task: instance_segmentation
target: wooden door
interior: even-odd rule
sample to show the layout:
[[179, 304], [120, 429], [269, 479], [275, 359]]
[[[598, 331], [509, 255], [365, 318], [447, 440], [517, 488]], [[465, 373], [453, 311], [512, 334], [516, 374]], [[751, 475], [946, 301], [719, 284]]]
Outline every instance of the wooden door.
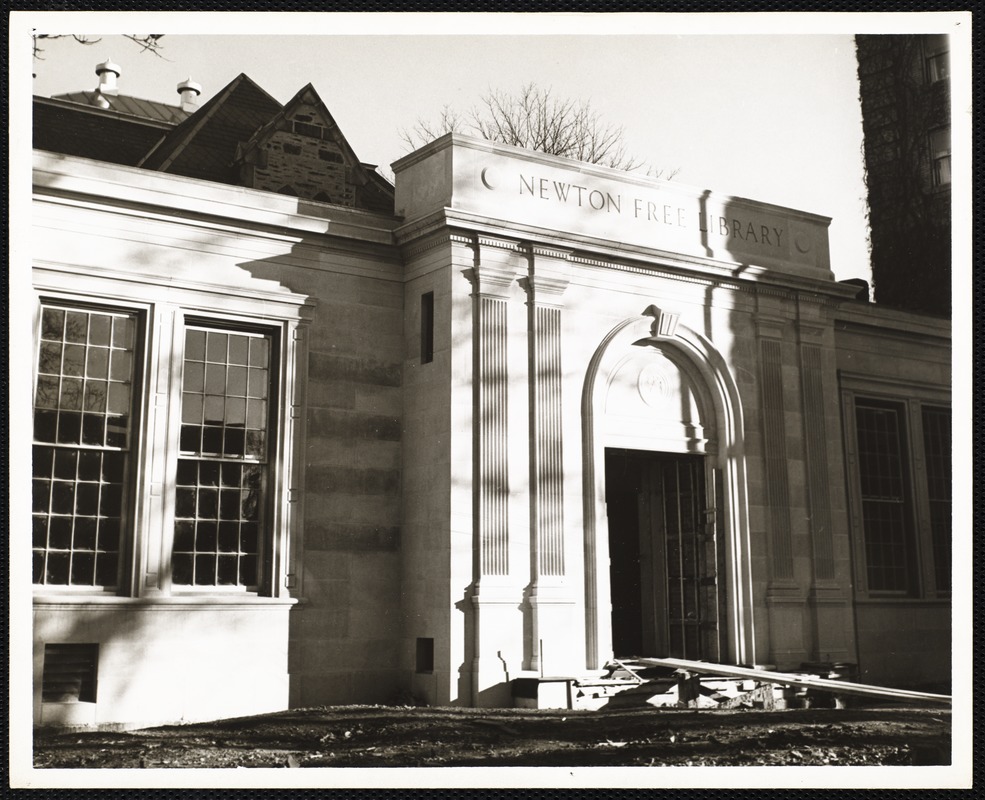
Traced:
[[[719, 546], [721, 526], [715, 503], [709, 503], [706, 491], [706, 459], [702, 456], [654, 453], [624, 450], [608, 450], [606, 456], [606, 485], [609, 526], [613, 640], [615, 655], [664, 656], [715, 661], [722, 660], [721, 629], [724, 595], [721, 585], [723, 549]], [[720, 482], [715, 475], [716, 490], [711, 496], [720, 495]]]

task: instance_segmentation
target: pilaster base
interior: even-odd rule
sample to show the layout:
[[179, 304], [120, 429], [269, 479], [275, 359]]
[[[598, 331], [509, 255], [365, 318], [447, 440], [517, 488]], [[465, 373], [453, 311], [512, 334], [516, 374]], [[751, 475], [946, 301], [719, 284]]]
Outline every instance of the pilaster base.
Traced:
[[475, 630], [475, 654], [471, 664], [472, 680], [472, 692], [471, 705], [478, 707], [510, 706], [511, 702], [510, 681], [522, 668], [522, 593], [518, 587], [498, 584], [480, 584], [472, 596]]
[[529, 669], [544, 675], [568, 674], [582, 671], [584, 667], [584, 648], [579, 636], [575, 616], [576, 602], [569, 594], [568, 587], [535, 586], [530, 589], [527, 601], [531, 622], [529, 629], [531, 639], [528, 643]]

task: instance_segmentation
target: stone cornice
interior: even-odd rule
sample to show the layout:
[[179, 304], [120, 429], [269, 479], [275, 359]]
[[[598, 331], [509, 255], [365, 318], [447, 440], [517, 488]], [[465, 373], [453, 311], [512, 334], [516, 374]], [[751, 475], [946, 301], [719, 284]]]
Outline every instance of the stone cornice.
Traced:
[[411, 244], [403, 246], [402, 250], [404, 257], [408, 260], [413, 260], [425, 253], [445, 245], [449, 244], [452, 238], [447, 231], [436, 231], [425, 237], [418, 239]]
[[727, 289], [738, 292], [754, 292], [755, 287], [727, 280], [718, 279], [695, 272], [684, 272], [665, 262], [656, 264], [638, 262], [632, 263], [624, 261], [610, 261], [576, 253], [570, 259], [572, 264], [588, 266], [643, 275], [648, 275], [679, 282]]
[[885, 307], [873, 303], [847, 302], [837, 306], [833, 313], [836, 330], [853, 331], [870, 334], [876, 329], [879, 335], [903, 335], [907, 336], [920, 335], [930, 338], [951, 339], [952, 333], [952, 321], [948, 319], [913, 313]]
[[509, 251], [510, 252], [520, 252], [523, 246], [519, 240], [510, 238], [480, 233], [475, 236], [475, 243], [481, 248], [491, 248]]
[[[83, 292], [98, 285], [99, 296], [123, 299], [136, 299], [144, 291], [158, 291], [164, 285], [176, 298], [187, 292], [189, 296], [220, 295], [250, 303], [262, 302], [271, 318], [288, 319], [311, 317], [317, 302], [314, 298], [284, 290], [280, 287], [266, 291], [241, 284], [216, 283], [106, 268], [95, 269], [89, 266], [78, 266], [34, 260], [33, 284], [39, 293], [52, 292]], [[109, 287], [115, 283], [119, 288], [115, 296]]]
[[392, 247], [398, 219], [366, 211], [323, 204], [278, 194], [68, 156], [57, 156], [34, 150], [33, 193], [36, 201], [84, 205], [143, 218], [154, 215], [186, 225], [200, 222], [226, 225], [235, 230], [247, 229], [253, 235], [268, 233], [305, 239], [320, 236], [355, 240], [363, 244]]
[[572, 249], [556, 247], [533, 242], [527, 242], [526, 247], [528, 254], [532, 257], [545, 257], [560, 260], [570, 260], [574, 252]]
[[923, 381], [870, 374], [863, 374], [842, 370], [838, 370], [839, 382], [842, 389], [861, 394], [872, 394], [881, 392], [887, 396], [904, 396], [934, 402], [948, 402], [951, 395], [950, 387]]
[[445, 207], [395, 229], [394, 237], [408, 256], [421, 252], [413, 248], [417, 241], [443, 228], [460, 232], [464, 235], [504, 241], [519, 241], [532, 259], [546, 257], [575, 266], [581, 265], [646, 275], [653, 275], [676, 281], [786, 298], [796, 297], [801, 292], [811, 302], [836, 304], [852, 294], [855, 289], [832, 281], [781, 273], [763, 268], [746, 266], [571, 233], [561, 233], [518, 223], [511, 223], [456, 208]]
[[[737, 287], [741, 283], [762, 291], [774, 289], [778, 291], [804, 290], [822, 294], [828, 293], [840, 300], [852, 294], [854, 290], [830, 281], [784, 273], [769, 269], [726, 262], [573, 233], [563, 233], [514, 222], [508, 222], [456, 208], [445, 208], [424, 217], [433, 226], [442, 218], [449, 227], [494, 235], [503, 234], [521, 239], [529, 245], [560, 251], [571, 251], [570, 262], [645, 272], [629, 265], [656, 261], [664, 271], [685, 270], [703, 283], [713, 282], [722, 286]], [[404, 229], [397, 230], [398, 239], [404, 239]], [[406, 229], [414, 230], [416, 221]]]

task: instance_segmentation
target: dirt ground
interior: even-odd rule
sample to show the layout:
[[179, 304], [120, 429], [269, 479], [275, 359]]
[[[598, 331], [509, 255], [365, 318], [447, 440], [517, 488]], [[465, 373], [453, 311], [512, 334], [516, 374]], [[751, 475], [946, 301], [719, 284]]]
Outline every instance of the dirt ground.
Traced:
[[395, 706], [346, 706], [305, 709], [259, 716], [127, 732], [36, 732], [33, 763], [39, 768], [154, 768], [424, 766], [580, 766], [851, 765], [945, 765], [950, 763], [950, 709], [889, 706], [844, 709], [736, 710], [690, 710], [647, 707], [593, 711], [503, 709], [489, 710]]

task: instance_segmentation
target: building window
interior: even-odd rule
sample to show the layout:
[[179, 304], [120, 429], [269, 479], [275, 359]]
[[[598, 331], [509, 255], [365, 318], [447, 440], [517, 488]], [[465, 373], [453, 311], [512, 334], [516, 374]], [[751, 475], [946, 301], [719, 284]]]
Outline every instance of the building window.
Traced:
[[421, 300], [420, 359], [422, 364], [432, 362], [434, 353], [434, 292], [422, 293]]
[[930, 153], [934, 183], [937, 186], [949, 185], [951, 181], [951, 158], [950, 127], [936, 129], [930, 132]]
[[416, 640], [416, 672], [429, 674], [434, 672], [434, 639], [429, 637], [418, 637]]
[[904, 448], [901, 408], [894, 406], [877, 406], [860, 401], [856, 405], [856, 428], [858, 440], [858, 459], [868, 587], [872, 591], [907, 592], [911, 583], [910, 561], [912, 548], [909, 521], [911, 514], [903, 456]]
[[296, 134], [317, 139], [327, 139], [328, 137], [325, 128], [321, 125], [303, 122], [296, 119], [292, 121], [292, 131]]
[[[33, 486], [33, 583], [40, 587], [85, 587], [125, 594], [143, 589], [131, 565], [144, 561], [163, 591], [213, 588], [260, 593], [277, 592], [273, 576], [283, 518], [276, 510], [276, 484], [278, 443], [287, 424], [278, 411], [284, 334], [279, 327], [251, 327], [247, 318], [225, 322], [186, 316], [179, 310], [159, 314], [46, 301], [41, 306], [34, 405]], [[156, 413], [138, 425], [138, 387], [147, 382]], [[159, 351], [144, 339], [143, 329], [162, 331], [154, 340], [165, 348]], [[159, 544], [164, 525], [172, 528], [163, 552]], [[168, 342], [179, 342], [178, 353], [168, 349]]]
[[926, 37], [924, 49], [925, 55], [927, 80], [932, 83], [949, 78], [949, 47], [947, 34], [934, 34]]
[[190, 326], [186, 331], [181, 408], [180, 455], [177, 466], [172, 582], [176, 585], [257, 587], [260, 538], [270, 445], [269, 436], [269, 402], [271, 395], [271, 337], [267, 335]]
[[131, 313], [53, 305], [42, 306], [34, 408], [33, 485], [33, 583], [113, 588], [117, 585], [121, 547], [121, 531], [126, 521], [126, 488], [133, 428], [133, 402], [137, 349], [137, 318]]
[[949, 592], [951, 588], [951, 550], [952, 520], [951, 443], [951, 415], [947, 408], [924, 407], [923, 414], [924, 451], [926, 461], [928, 498], [936, 588], [938, 592]]
[[951, 592], [951, 425], [949, 409], [931, 401], [930, 396], [898, 400], [857, 396], [845, 394], [854, 428], [849, 433], [850, 492], [856, 512], [856, 548], [859, 591], [870, 596], [898, 596], [931, 598]]

